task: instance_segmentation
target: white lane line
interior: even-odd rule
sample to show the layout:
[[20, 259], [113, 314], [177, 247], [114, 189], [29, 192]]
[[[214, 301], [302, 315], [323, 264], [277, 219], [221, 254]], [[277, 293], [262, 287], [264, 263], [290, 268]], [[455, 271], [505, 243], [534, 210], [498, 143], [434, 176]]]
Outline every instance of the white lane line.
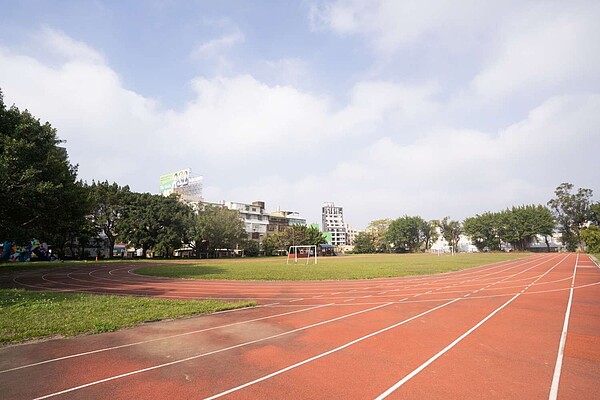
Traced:
[[559, 384], [566, 341], [570, 314], [574, 289], [575, 279], [579, 255], [577, 254], [570, 290], [568, 302], [565, 314], [564, 322], [560, 340], [556, 362], [549, 396], [549, 400], [556, 400], [558, 395]]
[[434, 311], [449, 305], [462, 299], [458, 298], [453, 300], [423, 312], [419, 314], [389, 326], [356, 339], [326, 352], [317, 355], [269, 374], [257, 379], [238, 386], [206, 398], [203, 400], [212, 400], [229, 394], [273, 377], [318, 359], [339, 351], [376, 335], [377, 335], [421, 317]]
[[[203, 400], [212, 400], [229, 394], [260, 382], [310, 362], [346, 348], [354, 344], [386, 331], [394, 328], [420, 317], [440, 308], [444, 307], [457, 301], [466, 299], [470, 294], [465, 295], [451, 300], [447, 302], [408, 319], [389, 326], [380, 330], [354, 340], [336, 348], [312, 357], [264, 376], [225, 391], [206, 398]], [[494, 283], [498, 283], [510, 278], [521, 273], [529, 270], [544, 263], [542, 262], [518, 273], [504, 278]], [[529, 287], [563, 261], [566, 257], [558, 263], [544, 274], [539, 276], [536, 280], [529, 285]], [[423, 293], [419, 293], [411, 297], [414, 298], [419, 296]], [[520, 293], [512, 298], [509, 302], [520, 295]], [[402, 300], [409, 300], [407, 298]], [[495, 311], [496, 313], [499, 309]]]
[[294, 333], [306, 330], [315, 327], [323, 325], [357, 315], [375, 310], [398, 302], [390, 302], [378, 306], [355, 312], [295, 329], [266, 337], [241, 343], [224, 348], [199, 354], [185, 358], [166, 363], [155, 365], [154, 366], [132, 371], [118, 375], [95, 381], [75, 387], [56, 392], [33, 399], [34, 400], [40, 400], [52, 397], [71, 392], [106, 382], [157, 369], [162, 368], [219, 353], [238, 348], [285, 336]]
[[[114, 350], [165, 340], [201, 333], [209, 331], [258, 321], [290, 315], [328, 306], [330, 304], [323, 304], [298, 310], [271, 315], [238, 322], [201, 329], [174, 335], [166, 336], [158, 338], [142, 341], [104, 348], [94, 350], [46, 360], [0, 371], [0, 374], [23, 369], [36, 366], [73, 358], [99, 353]], [[235, 310], [227, 310], [218, 313], [230, 312]], [[270, 306], [279, 303], [274, 303], [269, 305]]]
[[392, 393], [403, 385], [448, 351], [491, 318], [521, 295], [522, 293], [555, 268], [569, 256], [565, 256], [564, 258], [540, 276], [524, 289], [518, 293], [479, 322], [452, 342], [447, 346], [411, 372], [377, 397], [375, 400], [381, 400], [387, 397]]

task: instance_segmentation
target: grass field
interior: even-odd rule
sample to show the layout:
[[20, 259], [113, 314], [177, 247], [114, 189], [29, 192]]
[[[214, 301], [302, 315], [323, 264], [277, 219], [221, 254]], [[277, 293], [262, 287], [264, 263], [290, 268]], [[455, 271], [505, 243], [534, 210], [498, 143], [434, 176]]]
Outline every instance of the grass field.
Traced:
[[197, 279], [256, 280], [327, 280], [362, 279], [432, 274], [459, 270], [475, 266], [524, 257], [530, 255], [522, 253], [476, 253], [438, 256], [427, 254], [389, 254], [319, 257], [317, 265], [286, 265], [286, 257], [249, 259], [203, 260], [185, 265], [169, 264], [144, 267], [135, 271], [139, 274], [145, 275]]
[[255, 305], [255, 302], [228, 302], [212, 300], [192, 301], [182, 301], [132, 297], [48, 292], [34, 292], [17, 289], [0, 289], [0, 343], [4, 344], [31, 339], [37, 339], [55, 335], [68, 336], [115, 331], [122, 328], [138, 325], [146, 321], [177, 318], [206, 313]]

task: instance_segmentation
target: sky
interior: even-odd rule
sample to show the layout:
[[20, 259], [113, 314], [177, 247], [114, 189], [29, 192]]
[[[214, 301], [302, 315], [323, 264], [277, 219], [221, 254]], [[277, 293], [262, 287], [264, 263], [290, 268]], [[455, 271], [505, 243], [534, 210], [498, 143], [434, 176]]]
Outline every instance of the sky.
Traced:
[[6, 104], [25, 109], [55, 128], [82, 180], [113, 181], [139, 192], [159, 193], [159, 175], [189, 167], [204, 178], [204, 197], [206, 201], [266, 202], [267, 210], [281, 209], [299, 211], [309, 222], [319, 222], [323, 201], [344, 207], [345, 222], [360, 230], [376, 219], [418, 215], [426, 219], [459, 219], [522, 204], [546, 204], [562, 181], [593, 190], [600, 197], [600, 1], [423, 0], [323, 1], [84, 1], [0, 0], [0, 86]]

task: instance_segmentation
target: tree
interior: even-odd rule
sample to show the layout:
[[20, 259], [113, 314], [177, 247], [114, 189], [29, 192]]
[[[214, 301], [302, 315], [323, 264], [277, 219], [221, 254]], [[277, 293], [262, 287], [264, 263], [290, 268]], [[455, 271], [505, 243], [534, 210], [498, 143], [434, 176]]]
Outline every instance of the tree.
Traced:
[[122, 187], [115, 183], [110, 184], [108, 181], [98, 182], [93, 181], [89, 188], [89, 200], [91, 204], [91, 219], [97, 231], [104, 233], [108, 241], [110, 251], [106, 256], [112, 259], [112, 254], [117, 238], [122, 235], [122, 231], [128, 227], [122, 223], [125, 208], [135, 195], [131, 194], [129, 187], [127, 186]]
[[379, 219], [370, 222], [366, 230], [373, 235], [374, 239], [375, 252], [386, 252], [390, 251], [389, 246], [387, 239], [387, 234], [391, 221], [390, 219]]
[[142, 256], [146, 255], [148, 250], [152, 249], [157, 254], [168, 258], [172, 253], [184, 243], [188, 242], [188, 227], [193, 220], [191, 207], [179, 201], [178, 195], [165, 196], [146, 193], [129, 192], [126, 196], [126, 205], [118, 225], [124, 241], [135, 247], [142, 248]]
[[428, 223], [418, 216], [411, 217], [406, 215], [391, 222], [388, 229], [387, 236], [388, 241], [392, 244], [396, 252], [416, 252], [425, 242], [425, 231], [429, 231], [429, 227]]
[[219, 249], [233, 249], [247, 237], [245, 230], [244, 223], [240, 220], [238, 211], [230, 210], [223, 207], [217, 206], [206, 205], [204, 210], [199, 212], [195, 217], [193, 233], [191, 239], [195, 241], [197, 247], [205, 246], [208, 252], [215, 252]]
[[592, 189], [579, 188], [576, 193], [571, 193], [575, 185], [568, 183], [563, 183], [555, 189], [555, 198], [550, 200], [548, 204], [555, 214], [559, 227], [563, 242], [569, 251], [575, 251], [578, 246], [582, 248], [582, 240], [580, 234], [582, 228], [592, 217], [590, 206], [593, 193]]
[[284, 231], [279, 234], [280, 243], [286, 251], [290, 246], [297, 245], [313, 245], [317, 246], [328, 242], [322, 232], [318, 228], [299, 225], [295, 225], [286, 228]]
[[450, 220], [448, 216], [445, 216], [440, 222], [440, 229], [442, 237], [445, 239], [455, 252], [458, 252], [458, 241], [460, 240], [460, 236], [462, 232], [462, 228], [459, 221]]
[[265, 256], [272, 256], [275, 251], [283, 249], [283, 246], [281, 242], [281, 238], [279, 233], [268, 234], [262, 243]]
[[486, 212], [486, 213], [472, 217], [466, 218], [463, 224], [464, 232], [471, 238], [472, 244], [476, 246], [479, 251], [483, 251], [486, 249], [492, 251], [500, 250], [500, 245], [501, 243], [499, 235], [500, 228], [499, 213]]
[[259, 243], [257, 241], [253, 240], [245, 240], [241, 245], [244, 251], [244, 256], [251, 257], [256, 257], [259, 255], [260, 251]]
[[182, 244], [188, 242], [187, 238], [188, 226], [193, 223], [193, 213], [191, 207], [180, 201], [178, 195], [174, 195], [166, 196], [156, 195], [155, 200], [158, 204], [158, 213], [154, 216], [160, 227], [158, 231], [154, 250], [160, 255], [166, 257], [170, 257], [176, 249], [181, 248]]
[[590, 226], [581, 230], [581, 237], [583, 241], [585, 241], [587, 248], [587, 252], [592, 253], [600, 253], [600, 227], [597, 225], [590, 225]]
[[431, 220], [433, 221], [426, 222], [426, 226], [425, 224], [423, 233], [424, 237], [424, 242], [425, 250], [429, 250], [435, 241], [439, 238], [439, 234], [437, 229], [439, 225], [439, 221], [435, 220]]
[[376, 253], [375, 241], [375, 237], [372, 233], [366, 232], [360, 232], [356, 237], [354, 243], [354, 248], [353, 252], [358, 254], [371, 253]]
[[525, 205], [523, 206], [513, 207], [498, 214], [501, 223], [500, 236], [501, 240], [505, 242], [510, 243], [513, 248], [520, 251], [526, 250], [536, 239], [537, 235], [541, 235], [546, 237], [546, 242], [549, 247], [547, 236], [552, 235], [555, 224], [554, 218], [552, 212], [547, 208], [541, 205]]
[[85, 205], [81, 204], [83, 192], [82, 183], [76, 180], [77, 167], [70, 164], [65, 149], [58, 146], [63, 142], [58, 139], [55, 129], [48, 123], [42, 124], [26, 110], [21, 112], [15, 105], [8, 109], [4, 103], [2, 92], [0, 91], [0, 185], [0, 239], [13, 240], [20, 243], [26, 243], [35, 238], [63, 248], [66, 242], [83, 222], [87, 211]]
[[591, 205], [590, 208], [591, 215], [590, 216], [590, 221], [595, 224], [595, 225], [600, 226], [600, 202], [598, 202]]

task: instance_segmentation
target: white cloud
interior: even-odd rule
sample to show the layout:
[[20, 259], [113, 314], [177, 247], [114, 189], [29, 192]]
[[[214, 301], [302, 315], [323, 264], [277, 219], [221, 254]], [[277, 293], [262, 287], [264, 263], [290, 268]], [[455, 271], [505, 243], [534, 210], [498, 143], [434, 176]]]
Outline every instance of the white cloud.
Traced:
[[101, 53], [84, 43], [76, 40], [59, 31], [46, 27], [35, 37], [38, 41], [37, 47], [38, 45], [41, 49], [45, 49], [55, 54], [63, 57], [69, 60], [76, 60], [81, 62], [85, 62], [97, 64], [103, 64], [105, 61], [104, 57]]
[[75, 42], [61, 34], [55, 34], [46, 30], [40, 34], [40, 41], [48, 37], [47, 50], [51, 52], [59, 52], [70, 57], [57, 66], [44, 63], [32, 57], [17, 54], [6, 48], [0, 48], [0, 86], [3, 90], [7, 104], [13, 102], [21, 109], [28, 109], [43, 121], [48, 120], [57, 129], [60, 138], [67, 141], [67, 145], [72, 162], [80, 164], [81, 176], [86, 179], [104, 179], [109, 177], [122, 183], [131, 177], [129, 173], [141, 173], [143, 166], [130, 156], [130, 151], [138, 151], [142, 154], [155, 139], [149, 134], [159, 123], [160, 116], [155, 113], [156, 105], [153, 101], [124, 88], [117, 74], [105, 64], [102, 58], [94, 55], [94, 51], [81, 43], [71, 46]]
[[192, 58], [208, 58], [216, 56], [238, 44], [245, 42], [245, 37], [243, 33], [238, 31], [236, 31], [211, 40], [210, 40], [199, 45], [192, 53]]
[[552, 4], [531, 8], [508, 23], [498, 33], [496, 44], [492, 46], [488, 63], [474, 79], [472, 83], [477, 93], [487, 96], [504, 96], [515, 92], [520, 93], [536, 90], [561, 90], [585, 82], [600, 83], [598, 72], [600, 68], [600, 43], [597, 39], [600, 35], [600, 28], [597, 22], [600, 15], [600, 5], [581, 9], [576, 7], [561, 9]]
[[312, 5], [310, 17], [314, 29], [329, 29], [341, 35], [360, 35], [366, 38], [377, 53], [387, 55], [393, 53], [406, 46], [410, 46], [424, 37], [432, 37], [447, 44], [453, 39], [458, 39], [456, 45], [465, 45], [462, 32], [473, 32], [487, 25], [486, 21], [492, 16], [497, 15], [504, 9], [502, 2], [486, 2], [484, 6], [481, 2], [470, 0], [455, 1], [435, 0], [409, 1], [379, 0], [368, 2], [357, 0], [342, 0], [323, 6]]
[[600, 94], [568, 94], [545, 99], [521, 121], [489, 132], [443, 124], [441, 116], [453, 113], [455, 105], [438, 100], [439, 88], [435, 83], [402, 84], [382, 79], [355, 82], [346, 100], [338, 104], [329, 97], [305, 92], [292, 85], [269, 85], [250, 75], [199, 77], [191, 81], [195, 97], [180, 111], [166, 109], [151, 99], [127, 89], [117, 73], [87, 45], [64, 38], [47, 42], [48, 49], [69, 56], [56, 66], [11, 48], [0, 48], [0, 84], [8, 104], [14, 103], [55, 126], [61, 138], [68, 140], [67, 147], [73, 161], [80, 164], [81, 177], [115, 180], [136, 190], [157, 192], [159, 174], [189, 166], [205, 177], [207, 200], [266, 201], [268, 208], [281, 207], [300, 211], [311, 221], [317, 222], [322, 201], [333, 201], [344, 207], [348, 223], [363, 228], [371, 219], [417, 213], [425, 218], [462, 217], [525, 202], [546, 202], [557, 184], [566, 181], [598, 190], [598, 177], [594, 162], [599, 152]]
[[190, 54], [190, 58], [202, 66], [208, 67], [216, 75], [229, 73], [233, 70], [234, 64], [230, 59], [232, 50], [238, 45], [245, 41], [245, 35], [235, 27], [233, 32], [221, 36], [202, 43], [195, 48]]

